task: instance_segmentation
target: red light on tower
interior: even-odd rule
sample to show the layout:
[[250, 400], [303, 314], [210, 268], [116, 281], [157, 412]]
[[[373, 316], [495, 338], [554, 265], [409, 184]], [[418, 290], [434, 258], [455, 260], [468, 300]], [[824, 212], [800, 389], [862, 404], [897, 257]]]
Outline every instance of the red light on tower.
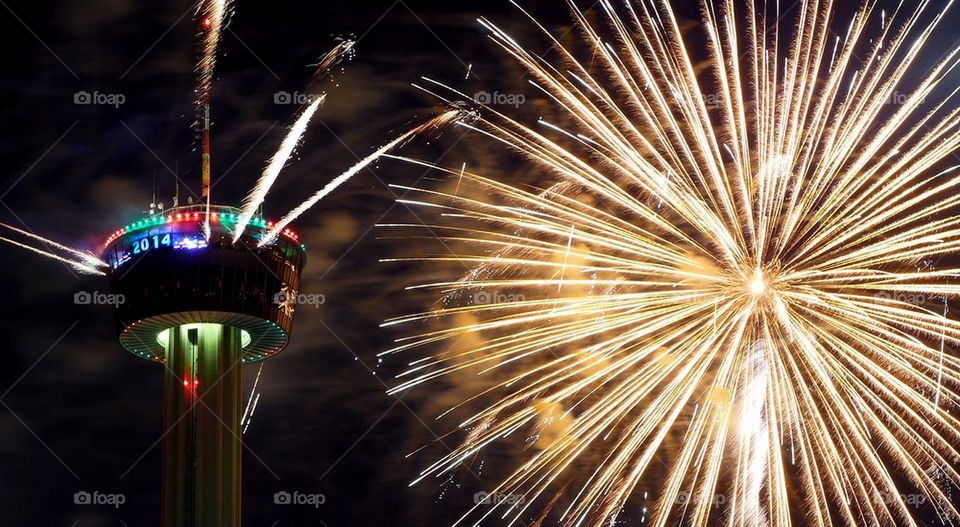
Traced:
[[210, 17], [204, 17], [202, 20], [201, 24], [203, 29], [206, 30], [210, 29], [212, 23]]

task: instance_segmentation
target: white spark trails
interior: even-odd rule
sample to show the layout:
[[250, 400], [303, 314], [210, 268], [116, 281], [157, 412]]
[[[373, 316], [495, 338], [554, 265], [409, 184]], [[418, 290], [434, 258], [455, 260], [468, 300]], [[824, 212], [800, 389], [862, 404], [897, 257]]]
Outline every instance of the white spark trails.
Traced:
[[212, 213], [211, 204], [211, 196], [208, 192], [206, 199], [205, 210], [203, 228], [204, 240], [209, 241], [212, 233], [211, 222], [211, 211]]
[[203, 227], [204, 238], [209, 241], [211, 233], [211, 173], [210, 104], [212, 87], [218, 48], [222, 32], [222, 27], [226, 16], [228, 0], [200, 0], [197, 6], [197, 13], [201, 18], [202, 53], [196, 67], [198, 80], [197, 97], [198, 124], [202, 132], [202, 189], [201, 196], [207, 202]]
[[105, 262], [94, 254], [87, 251], [78, 250], [19, 228], [4, 223], [0, 223], [0, 228], [5, 228], [19, 234], [39, 241], [45, 244], [69, 253], [82, 259], [86, 264], [86, 266], [94, 268], [99, 267], [109, 267], [109, 264]]
[[201, 24], [203, 32], [202, 49], [201, 57], [197, 65], [198, 83], [198, 100], [201, 105], [209, 102], [219, 44], [221, 37], [223, 24], [227, 11], [228, 0], [200, 0], [197, 6], [197, 13], [201, 19]]
[[352, 57], [354, 50], [355, 41], [351, 39], [346, 39], [337, 44], [334, 48], [318, 61], [315, 72], [311, 80], [311, 83], [315, 82], [326, 76], [331, 70], [336, 65], [346, 58]]
[[765, 342], [758, 341], [748, 349], [748, 356], [745, 362], [744, 387], [738, 409], [738, 464], [736, 470], [740, 473], [736, 480], [743, 483], [743, 487], [736, 490], [731, 508], [737, 516], [735, 524], [744, 527], [762, 527], [767, 525], [764, 509], [761, 500], [764, 482], [767, 476], [767, 463], [770, 453], [770, 437], [767, 422], [766, 407], [769, 379], [769, 370], [765, 357]]
[[[960, 115], [955, 78], [959, 55], [953, 48], [922, 77], [917, 61], [945, 16], [924, 2], [883, 14], [868, 0], [849, 21], [837, 21], [831, 0], [802, 0], [781, 23], [780, 5], [724, 0], [702, 3], [702, 35], [709, 58], [701, 68], [669, 2], [601, 2], [597, 25], [574, 5], [570, 8], [587, 50], [573, 51], [534, 22], [553, 48], [544, 59], [485, 19], [492, 40], [525, 69], [532, 83], [563, 117], [536, 130], [490, 107], [469, 127], [525, 156], [551, 178], [537, 190], [459, 169], [435, 168], [463, 181], [461, 191], [409, 187], [428, 224], [456, 254], [415, 258], [473, 268], [466, 277], [416, 286], [443, 291], [443, 307], [387, 321], [385, 325], [418, 324], [423, 333], [401, 339], [391, 354], [429, 347], [430, 356], [412, 360], [393, 393], [457, 372], [489, 376], [491, 385], [462, 403], [484, 405], [462, 419], [463, 444], [425, 469], [417, 480], [452, 472], [485, 448], [537, 427], [545, 407], [567, 416], [563, 430], [527, 449], [524, 460], [490, 492], [525, 496], [522, 502], [477, 505], [462, 518], [465, 523], [499, 518], [574, 526], [613, 524], [638, 486], [658, 485], [656, 505], [643, 513], [651, 526], [919, 525], [919, 513], [903, 495], [923, 496], [927, 514], [951, 525], [960, 515], [940, 481], [960, 481], [960, 421], [954, 416], [960, 396], [960, 324], [933, 306], [900, 300], [898, 293], [934, 299], [959, 297], [960, 177], [948, 158], [960, 148]], [[490, 302], [469, 302], [476, 291], [504, 291]], [[731, 497], [725, 509], [715, 506], [721, 496]]]
[[262, 361], [259, 367], [245, 408], [241, 417], [240, 423], [242, 427], [242, 434], [245, 434], [252, 421], [253, 414], [261, 394], [257, 390], [258, 386], [263, 370], [264, 363]]
[[321, 95], [315, 99], [302, 113], [290, 129], [277, 152], [271, 158], [257, 183], [244, 201], [242, 210], [233, 235], [233, 242], [236, 243], [242, 235], [247, 225], [263, 202], [272, 186], [304, 135], [312, 117], [325, 100], [325, 95]]
[[5, 237], [0, 237], [0, 241], [2, 241], [10, 244], [33, 252], [71, 265], [74, 269], [82, 273], [105, 276], [105, 273], [86, 263], [68, 259], [53, 253], [31, 246], [21, 243]]
[[415, 136], [428, 130], [446, 125], [464, 114], [459, 110], [450, 110], [404, 133], [378, 149], [332, 180], [320, 190], [300, 205], [287, 214], [273, 226], [271, 230], [261, 239], [258, 246], [263, 246], [273, 242], [286, 226], [312, 207], [335, 189], [394, 148]]
[[[258, 208], [263, 202], [282, 170], [302, 139], [313, 116], [324, 103], [326, 98], [326, 94], [320, 94], [314, 98], [290, 129], [277, 152], [271, 158], [257, 183], [245, 200], [244, 205], [233, 236], [234, 244], [238, 241]], [[310, 84], [324, 77], [330, 70], [344, 59], [352, 55], [355, 42], [351, 40], [344, 40], [338, 44], [320, 59]]]

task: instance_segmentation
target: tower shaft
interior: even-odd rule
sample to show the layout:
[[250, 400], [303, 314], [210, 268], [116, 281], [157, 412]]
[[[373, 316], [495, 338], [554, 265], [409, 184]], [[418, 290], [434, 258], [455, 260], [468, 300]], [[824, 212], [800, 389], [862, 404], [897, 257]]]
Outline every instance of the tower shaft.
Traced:
[[235, 327], [210, 323], [196, 323], [177, 326], [168, 330], [166, 349], [166, 368], [164, 382], [164, 425], [166, 433], [163, 440], [163, 509], [162, 526], [167, 527], [235, 527], [240, 525], [241, 477], [242, 446], [240, 437], [241, 401], [241, 330]]

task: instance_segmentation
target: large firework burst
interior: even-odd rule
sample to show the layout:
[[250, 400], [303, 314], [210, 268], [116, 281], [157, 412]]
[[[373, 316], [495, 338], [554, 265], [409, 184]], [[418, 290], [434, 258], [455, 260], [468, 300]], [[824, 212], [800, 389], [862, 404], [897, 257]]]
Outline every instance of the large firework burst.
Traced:
[[[567, 525], [611, 523], [639, 487], [656, 489], [657, 501], [644, 519], [654, 525], [831, 525], [917, 525], [917, 501], [946, 523], [959, 517], [948, 491], [958, 476], [960, 423], [954, 416], [960, 385], [960, 360], [949, 350], [960, 342], [960, 324], [948, 316], [948, 300], [960, 293], [952, 260], [960, 247], [960, 177], [949, 159], [960, 145], [960, 112], [945, 81], [958, 63], [955, 49], [924, 73], [917, 62], [944, 14], [928, 2], [887, 13], [870, 0], [848, 20], [838, 21], [832, 1], [801, 1], [789, 16], [774, 3], [703, 2], [700, 36], [684, 35], [670, 3], [640, 0], [618, 7], [600, 0], [599, 23], [571, 4], [582, 46], [572, 50], [534, 21], [554, 47], [546, 61], [490, 22], [481, 20], [494, 42], [527, 70], [534, 86], [565, 115], [561, 123], [539, 122], [536, 129], [486, 106], [475, 123], [460, 123], [523, 154], [556, 180], [540, 188], [519, 187], [460, 168], [447, 171], [467, 193], [419, 188], [414, 202], [444, 218], [428, 227], [457, 252], [422, 259], [465, 263], [473, 270], [461, 279], [420, 285], [444, 290], [443, 303], [430, 311], [388, 321], [428, 327], [387, 354], [428, 346], [433, 354], [412, 363], [397, 391], [458, 371], [500, 375], [498, 382], [476, 394], [484, 409], [463, 421], [464, 442], [424, 472], [423, 477], [449, 472], [495, 441], [532, 430], [538, 440], [493, 494], [523, 497], [479, 504], [463, 518], [556, 519]], [[708, 68], [699, 69], [691, 41], [708, 53]], [[591, 64], [577, 57], [586, 46]]]

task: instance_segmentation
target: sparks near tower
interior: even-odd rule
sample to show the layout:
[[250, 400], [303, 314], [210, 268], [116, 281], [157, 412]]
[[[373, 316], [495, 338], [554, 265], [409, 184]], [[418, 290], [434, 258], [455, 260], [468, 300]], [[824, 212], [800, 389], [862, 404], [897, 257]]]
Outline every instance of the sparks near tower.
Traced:
[[[0, 227], [22, 240], [0, 236], [0, 240], [65, 263], [83, 273], [107, 276], [111, 292], [124, 299], [115, 312], [120, 343], [132, 354], [164, 365], [163, 504], [161, 522], [164, 526], [228, 527], [240, 525], [242, 434], [259, 397], [251, 394], [246, 411], [241, 406], [241, 364], [265, 360], [285, 348], [289, 341], [306, 249], [289, 224], [381, 156], [417, 136], [451, 122], [459, 122], [465, 112], [453, 109], [411, 127], [330, 181], [300, 205], [274, 223], [263, 218], [259, 210], [307, 131], [311, 120], [327, 98], [319, 93], [304, 107], [240, 208], [212, 201], [211, 104], [219, 42], [232, 7], [224, 0], [202, 0], [196, 5], [195, 20], [200, 51], [195, 73], [197, 77], [196, 124], [201, 140], [201, 192], [188, 206], [176, 202], [169, 210], [152, 203], [149, 213], [114, 231], [97, 253], [75, 249], [2, 222]], [[342, 61], [353, 56], [354, 41], [345, 38], [317, 61], [310, 85], [324, 78]]]
[[[960, 396], [960, 325], [946, 309], [959, 295], [960, 169], [950, 158], [960, 147], [960, 108], [954, 83], [960, 50], [952, 49], [926, 73], [919, 64], [945, 14], [928, 1], [887, 13], [868, 0], [850, 20], [838, 20], [832, 1], [800, 1], [788, 17], [778, 2], [702, 1], [700, 33], [683, 33], [671, 3], [641, 0], [616, 4], [602, 0], [590, 18], [570, 1], [579, 44], [558, 38], [533, 20], [552, 50], [543, 57], [485, 19], [491, 40], [524, 68], [534, 86], [562, 117], [557, 123], [541, 119], [536, 129], [489, 106], [471, 126], [488, 139], [525, 155], [549, 180], [533, 190], [457, 167], [445, 170], [463, 192], [421, 186], [407, 202], [438, 218], [429, 225], [457, 254], [416, 258], [472, 268], [467, 275], [418, 286], [444, 291], [440, 307], [386, 322], [429, 328], [399, 341], [390, 354], [426, 350], [400, 379], [396, 393], [451, 374], [489, 376], [497, 380], [463, 397], [462, 445], [426, 469], [419, 479], [456, 472], [495, 443], [526, 438], [523, 460], [489, 493], [525, 497], [475, 505], [461, 523], [509, 520], [511, 524], [614, 525], [632, 498], [646, 505], [641, 523], [652, 525], [918, 525], [915, 495], [946, 525], [960, 518], [950, 493], [960, 479], [960, 423], [955, 415]], [[436, 82], [430, 89], [455, 102], [468, 96]], [[902, 292], [926, 296], [927, 304], [901, 300]], [[690, 42], [702, 42], [706, 62], [699, 63]]]
[[[202, 0], [197, 6], [195, 19], [201, 51], [196, 70], [198, 81], [196, 106], [202, 143], [202, 191], [195, 203], [165, 209], [152, 203], [148, 214], [113, 232], [98, 253], [78, 250], [6, 224], [0, 227], [27, 240], [21, 241], [0, 237], [4, 241], [67, 263], [81, 272], [106, 276], [112, 292], [125, 299], [115, 312], [120, 344], [135, 355], [164, 365], [163, 503], [161, 523], [168, 526], [236, 526], [240, 524], [242, 432], [241, 364], [267, 359], [288, 345], [306, 249], [295, 232], [262, 218], [258, 212], [271, 186], [305, 134], [310, 119], [325, 98], [320, 94], [304, 111], [265, 170], [264, 178], [241, 209], [211, 202], [210, 102], [219, 40], [230, 7], [225, 0]], [[352, 41], [343, 41], [324, 57], [314, 77], [315, 81], [352, 54]], [[49, 251], [30, 245], [27, 241], [42, 243]]]

